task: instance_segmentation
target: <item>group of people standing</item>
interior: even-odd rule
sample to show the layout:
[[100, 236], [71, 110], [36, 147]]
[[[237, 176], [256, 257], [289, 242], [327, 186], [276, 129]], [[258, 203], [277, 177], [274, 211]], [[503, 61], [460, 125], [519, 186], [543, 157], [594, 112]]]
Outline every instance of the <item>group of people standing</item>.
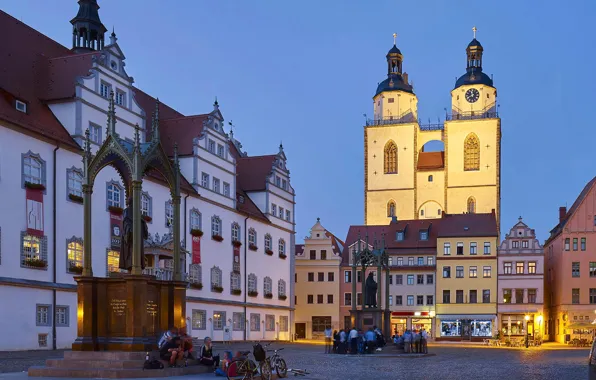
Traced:
[[405, 353], [428, 353], [428, 349], [427, 345], [428, 339], [428, 334], [424, 328], [417, 330], [406, 330], [402, 336], [398, 334], [394, 335], [393, 338], [394, 345], [399, 349], [403, 349]]
[[385, 346], [385, 341], [380, 329], [376, 326], [368, 329], [366, 333], [361, 329], [356, 329], [356, 326], [351, 329], [347, 328], [340, 330], [336, 330], [332, 332], [331, 327], [327, 327], [325, 331], [325, 353], [350, 354], [360, 354], [371, 353]]

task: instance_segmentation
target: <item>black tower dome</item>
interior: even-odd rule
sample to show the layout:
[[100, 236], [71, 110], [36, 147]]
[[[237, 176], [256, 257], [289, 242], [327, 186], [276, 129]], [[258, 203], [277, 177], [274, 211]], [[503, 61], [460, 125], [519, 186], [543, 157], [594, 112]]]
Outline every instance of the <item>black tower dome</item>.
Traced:
[[402, 69], [403, 57], [401, 52], [395, 43], [396, 34], [394, 34], [394, 44], [393, 46], [386, 55], [388, 67], [388, 78], [379, 84], [376, 91], [375, 96], [384, 91], [393, 91], [398, 90], [406, 92], [413, 93], [413, 89], [407, 80], [407, 74], [402, 73]]
[[73, 43], [72, 50], [76, 52], [84, 52], [103, 49], [104, 45], [104, 35], [107, 30], [100, 20], [98, 12], [99, 6], [96, 0], [78, 0], [79, 8], [77, 15], [69, 22], [73, 25]]
[[482, 72], [482, 62], [483, 48], [479, 41], [476, 38], [476, 27], [473, 28], [474, 34], [474, 38], [468, 45], [466, 49], [467, 57], [467, 63], [466, 74], [460, 77], [456, 82], [455, 88], [465, 85], [478, 84], [483, 84], [493, 87], [493, 81], [489, 76]]

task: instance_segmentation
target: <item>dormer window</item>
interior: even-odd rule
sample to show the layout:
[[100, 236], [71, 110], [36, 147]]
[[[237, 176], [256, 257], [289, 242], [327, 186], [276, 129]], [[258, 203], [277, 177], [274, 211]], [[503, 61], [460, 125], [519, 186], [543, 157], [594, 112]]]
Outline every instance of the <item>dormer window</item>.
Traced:
[[276, 186], [280, 187], [281, 185], [281, 178], [278, 176], [276, 176], [275, 182]]
[[223, 158], [224, 156], [224, 146], [220, 144], [218, 144], [217, 149], [217, 154], [218, 156]]
[[396, 240], [399, 241], [403, 241], [404, 239], [404, 231], [398, 231], [396, 234]]
[[105, 82], [102, 81], [100, 84], [100, 95], [105, 98], [109, 98], [110, 92], [110, 85]]
[[19, 111], [25, 113], [27, 113], [27, 105], [26, 103], [19, 100], [16, 100], [15, 103], [15, 108]]
[[287, 182], [284, 178], [282, 181], [282, 187], [285, 191], [286, 190], [288, 189]]
[[240, 195], [239, 197], [238, 195], [238, 202], [242, 204], [244, 204], [245, 201], [244, 196]]
[[420, 231], [420, 235], [419, 233], [420, 239], [421, 241], [425, 241], [428, 240], [428, 231], [424, 230], [426, 231]]
[[208, 151], [215, 154], [215, 141], [210, 139], [208, 141]]

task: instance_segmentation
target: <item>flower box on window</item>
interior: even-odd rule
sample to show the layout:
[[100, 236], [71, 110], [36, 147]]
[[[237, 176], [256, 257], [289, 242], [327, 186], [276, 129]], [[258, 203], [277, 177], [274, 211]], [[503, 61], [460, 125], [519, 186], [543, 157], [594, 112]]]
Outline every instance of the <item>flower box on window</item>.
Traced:
[[220, 235], [212, 235], [212, 240], [214, 240], [218, 242], [221, 242], [225, 239]]
[[118, 215], [122, 215], [124, 211], [121, 207], [115, 206], [109, 206], [108, 209], [112, 214]]
[[232, 289], [231, 292], [232, 295], [241, 295], [242, 292], [241, 289]]
[[196, 283], [190, 282], [190, 288], [195, 289], [201, 290], [203, 288], [203, 284], [201, 283]]
[[84, 201], [83, 197], [70, 193], [69, 194], [68, 196], [70, 200], [77, 203], [81, 203], [81, 205]]
[[264, 296], [264, 298], [268, 299], [272, 299], [273, 298], [273, 294], [271, 293], [265, 293]]
[[203, 231], [200, 229], [191, 229], [190, 233], [192, 236], [196, 236], [199, 237], [203, 236]]
[[232, 243], [233, 246], [235, 247], [239, 247], [243, 244], [240, 241], [236, 240], [235, 239]]
[[279, 257], [282, 259], [286, 259], [287, 257], [287, 255], [283, 253], [279, 254]]
[[249, 247], [248, 248], [253, 251], [257, 251], [258, 249], [258, 247], [257, 246], [253, 244], [249, 244]]
[[143, 218], [146, 222], [150, 222], [152, 221], [152, 217], [148, 215], [144, 215], [142, 216]]
[[273, 255], [273, 251], [270, 249], [266, 249], [265, 252], [266, 254], [271, 256]]
[[26, 188], [40, 190], [44, 190], [46, 189], [45, 185], [36, 183], [28, 182], [26, 181], [24, 184]]
[[258, 292], [256, 291], [248, 291], [247, 295], [251, 297], [256, 297], [258, 296]]
[[212, 285], [211, 290], [214, 292], [220, 293], [224, 291], [223, 287], [215, 285]]
[[83, 270], [83, 267], [79, 265], [70, 265], [68, 271], [70, 272], [68, 273], [78, 274], [82, 274]]
[[279, 295], [278, 298], [280, 300], [286, 300], [287, 298], [287, 296], [285, 295]]
[[44, 269], [47, 268], [47, 263], [45, 260], [37, 258], [26, 258], [23, 262], [24, 265], [28, 267]]

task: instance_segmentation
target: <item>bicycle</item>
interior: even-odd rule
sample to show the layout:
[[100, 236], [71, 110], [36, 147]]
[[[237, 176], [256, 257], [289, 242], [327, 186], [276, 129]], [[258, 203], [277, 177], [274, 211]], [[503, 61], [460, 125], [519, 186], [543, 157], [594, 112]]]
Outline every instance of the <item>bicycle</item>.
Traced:
[[[240, 351], [241, 358], [233, 359], [227, 368], [226, 375], [228, 380], [237, 379], [248, 380], [252, 379], [256, 376], [264, 380], [271, 380], [272, 374], [271, 368], [267, 360], [260, 361], [258, 366], [249, 356], [251, 352], [249, 351]], [[257, 347], [258, 342], [253, 349]]]
[[[273, 355], [266, 358], [272, 373], [274, 369], [275, 370], [279, 378], [283, 378], [287, 377], [288, 368], [284, 359], [280, 356], [278, 352], [283, 350], [285, 348], [279, 348], [281, 349], [266, 350], [266, 352], [273, 352]], [[265, 346], [266, 348], [269, 344]]]

